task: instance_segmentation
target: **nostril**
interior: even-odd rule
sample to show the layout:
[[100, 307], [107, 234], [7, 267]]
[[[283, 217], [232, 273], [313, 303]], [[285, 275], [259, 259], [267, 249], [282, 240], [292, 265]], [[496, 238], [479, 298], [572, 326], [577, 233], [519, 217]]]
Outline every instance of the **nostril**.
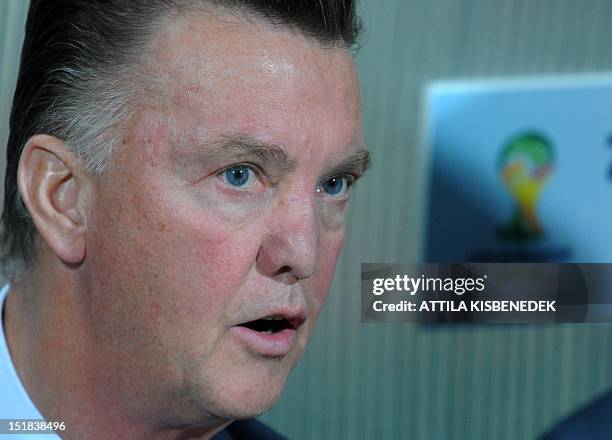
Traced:
[[274, 273], [273, 278], [277, 281], [284, 284], [289, 285], [293, 285], [301, 279], [293, 274], [294, 269], [290, 266], [286, 265], [283, 266]]
[[275, 276], [281, 275], [286, 273], [291, 272], [292, 268], [286, 265], [282, 267], [276, 271]]

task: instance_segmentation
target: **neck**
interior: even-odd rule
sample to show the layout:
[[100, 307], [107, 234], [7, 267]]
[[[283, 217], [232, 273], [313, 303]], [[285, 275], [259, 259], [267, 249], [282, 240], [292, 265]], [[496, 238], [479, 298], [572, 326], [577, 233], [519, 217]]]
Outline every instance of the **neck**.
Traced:
[[66, 429], [61, 435], [65, 439], [78, 438], [156, 439], [198, 438], [208, 439], [230, 423], [215, 417], [208, 423], [187, 426], [167, 420], [168, 409], [148, 406], [145, 398], [135, 400], [134, 393], [117, 386], [121, 381], [113, 380], [104, 364], [108, 359], [90, 333], [82, 306], [83, 294], [69, 275], [61, 273], [53, 277], [42, 277], [36, 272], [28, 275], [27, 280], [12, 283], [5, 305], [4, 324], [8, 346], [19, 377], [30, 398], [46, 420], [64, 422]]

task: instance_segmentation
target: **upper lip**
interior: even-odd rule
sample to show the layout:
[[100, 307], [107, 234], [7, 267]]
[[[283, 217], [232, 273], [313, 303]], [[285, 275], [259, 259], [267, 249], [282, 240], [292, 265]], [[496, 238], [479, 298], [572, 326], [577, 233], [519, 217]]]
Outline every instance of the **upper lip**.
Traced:
[[238, 326], [261, 319], [276, 317], [284, 319], [296, 330], [304, 323], [307, 318], [307, 312], [305, 307], [299, 306], [301, 307], [275, 307], [267, 309], [257, 314], [258, 315], [252, 314], [255, 317], [244, 320], [237, 324]]

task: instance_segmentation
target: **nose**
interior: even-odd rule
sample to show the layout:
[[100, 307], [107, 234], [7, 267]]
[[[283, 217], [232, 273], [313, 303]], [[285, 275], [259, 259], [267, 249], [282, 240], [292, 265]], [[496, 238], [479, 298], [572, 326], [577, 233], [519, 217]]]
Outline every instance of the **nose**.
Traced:
[[263, 240], [257, 256], [257, 268], [260, 273], [273, 278], [284, 278], [284, 282], [291, 283], [312, 276], [316, 271], [319, 254], [319, 223], [316, 202], [313, 196], [295, 197], [289, 200], [279, 202], [269, 215], [270, 220], [268, 230]]

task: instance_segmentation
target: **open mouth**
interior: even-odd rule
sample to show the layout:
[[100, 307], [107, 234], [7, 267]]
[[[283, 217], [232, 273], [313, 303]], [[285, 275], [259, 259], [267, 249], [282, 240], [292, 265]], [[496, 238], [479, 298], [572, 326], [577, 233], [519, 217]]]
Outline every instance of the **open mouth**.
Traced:
[[299, 324], [296, 325], [295, 320], [291, 320], [281, 317], [274, 316], [272, 317], [268, 317], [244, 323], [239, 325], [241, 327], [245, 327], [258, 332], [265, 334], [272, 334], [280, 332], [286, 329], [290, 329], [292, 330], [296, 329]]
[[265, 357], [272, 357], [276, 358], [285, 356], [291, 351], [297, 336], [297, 330], [305, 321], [306, 317], [296, 313], [279, 313], [277, 312], [268, 316], [236, 325], [232, 330], [232, 333], [237, 336], [250, 351]]

